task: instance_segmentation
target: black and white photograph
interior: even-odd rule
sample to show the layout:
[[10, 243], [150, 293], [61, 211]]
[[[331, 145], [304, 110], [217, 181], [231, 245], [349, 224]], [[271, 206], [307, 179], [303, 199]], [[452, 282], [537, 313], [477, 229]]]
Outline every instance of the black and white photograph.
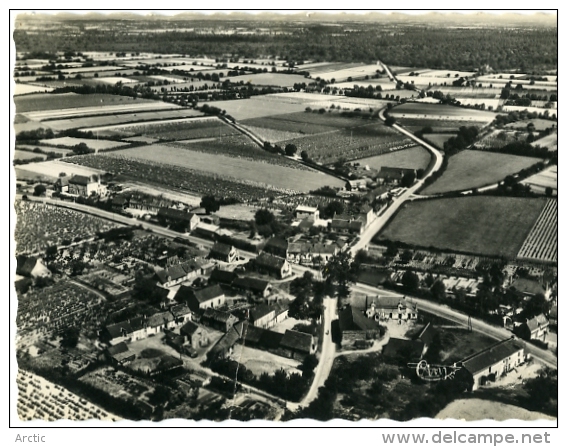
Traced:
[[[514, 420], [517, 427], [558, 427], [558, 10], [548, 10], [307, 11], [195, 10], [12, 10], [10, 14], [10, 215], [11, 419], [18, 426], [64, 427], [95, 421], [97, 427], [219, 424], [280, 427], [298, 424], [386, 427], [496, 427]], [[510, 431], [505, 443], [549, 443], [549, 431]], [[437, 443], [429, 434], [408, 443]]]

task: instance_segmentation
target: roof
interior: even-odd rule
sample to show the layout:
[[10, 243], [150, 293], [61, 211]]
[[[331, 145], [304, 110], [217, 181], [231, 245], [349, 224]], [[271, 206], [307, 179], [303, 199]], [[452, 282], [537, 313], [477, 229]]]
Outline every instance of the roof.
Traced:
[[334, 244], [322, 244], [316, 243], [318, 244], [313, 244], [310, 251], [315, 254], [334, 254], [338, 251], [338, 247]]
[[121, 337], [126, 333], [131, 333], [132, 329], [130, 324], [128, 321], [124, 321], [118, 323], [106, 326], [106, 330], [110, 335], [112, 339]]
[[194, 213], [189, 213], [185, 211], [179, 210], [172, 208], [163, 207], [158, 210], [157, 217], [162, 217], [170, 219], [189, 221], [196, 216]]
[[333, 219], [331, 222], [331, 228], [340, 229], [348, 229], [349, 227], [349, 221], [341, 219]]
[[298, 205], [295, 210], [296, 212], [307, 213], [314, 213], [317, 211], [317, 207], [311, 207], [303, 205]]
[[310, 353], [312, 348], [313, 340], [313, 336], [309, 334], [291, 330], [286, 330], [286, 331], [280, 343], [280, 346], [302, 352]]
[[193, 294], [199, 303], [203, 303], [210, 300], [225, 295], [222, 289], [217, 283], [215, 285], [193, 292]]
[[545, 294], [544, 288], [536, 281], [524, 278], [517, 278], [510, 286], [510, 288], [514, 288], [517, 291], [524, 294], [531, 295], [541, 294]]
[[286, 261], [283, 259], [263, 252], [257, 257], [255, 261], [257, 265], [268, 268], [280, 270], [285, 265]]
[[468, 357], [461, 361], [462, 365], [473, 375], [484, 370], [493, 365], [511, 356], [524, 349], [524, 345], [515, 338], [511, 338], [497, 343], [473, 355]]
[[386, 296], [378, 296], [375, 298], [373, 298], [372, 303], [374, 303], [376, 309], [397, 309], [400, 304], [406, 308], [412, 309], [416, 309], [418, 305], [408, 302], [407, 300], [396, 297]]
[[17, 256], [17, 273], [23, 276], [30, 276], [32, 271], [35, 267], [38, 260], [36, 257]]
[[232, 246], [220, 242], [216, 242], [211, 249], [210, 252], [211, 253], [219, 254], [224, 256], [228, 256], [233, 248]]
[[170, 308], [170, 312], [175, 316], [173, 317], [177, 317], [189, 314], [192, 312], [186, 304], [179, 304]]
[[175, 301], [182, 303], [187, 301], [192, 297], [194, 292], [193, 288], [190, 287], [185, 285], [181, 285], [177, 291], [174, 297]]
[[235, 287], [242, 288], [254, 291], [260, 292], [264, 292], [271, 284], [267, 281], [259, 279], [247, 277], [242, 277], [234, 280], [232, 284]]
[[218, 269], [212, 270], [209, 280], [210, 282], [214, 282], [222, 284], [230, 284], [234, 282], [238, 277], [237, 273], [231, 271], [227, 271]]
[[69, 179], [66, 177], [60, 177], [56, 180], [55, 184], [57, 185], [64, 186], [68, 186], [69, 182]]
[[249, 344], [254, 344], [265, 349], [278, 349], [283, 338], [284, 334], [269, 330], [253, 326], [247, 322], [243, 322], [241, 333], [241, 337], [244, 345]]
[[128, 197], [127, 197], [123, 195], [116, 195], [112, 200], [112, 204], [115, 205], [122, 205], [128, 202]]
[[136, 316], [138, 317], [131, 318], [130, 321], [130, 326], [132, 331], [137, 331], [143, 329], [145, 326], [145, 318], [141, 316]]
[[290, 243], [288, 247], [288, 253], [296, 254], [297, 253], [308, 253], [309, 251], [309, 244], [305, 243], [297, 242], [293, 243]]
[[179, 265], [175, 265], [166, 269], [166, 274], [172, 278], [172, 280], [176, 280], [184, 277], [188, 274], [187, 273], [183, 267], [183, 266]]
[[348, 228], [351, 230], [355, 230], [359, 231], [363, 228], [364, 224], [365, 223], [359, 220], [355, 220], [357, 221], [353, 221], [348, 224]]
[[361, 309], [355, 309], [350, 306], [346, 306], [343, 310], [339, 312], [339, 326], [342, 331], [358, 331], [375, 330], [380, 326], [374, 320], [366, 317]]
[[288, 248], [289, 243], [284, 239], [279, 238], [277, 237], [273, 237], [269, 239], [264, 247], [264, 250], [268, 250], [274, 248], [278, 250], [287, 250]]
[[149, 327], [156, 327], [162, 325], [162, 324], [166, 324], [174, 320], [174, 319], [173, 315], [169, 312], [161, 312], [153, 315], [149, 317], [147, 323]]
[[298, 228], [306, 230], [311, 228], [314, 224], [314, 221], [309, 217], [308, 217], [304, 219], [298, 224]]
[[211, 308], [207, 308], [203, 314], [203, 318], [213, 320], [221, 323], [225, 323], [231, 319], [236, 320], [235, 316], [227, 312], [219, 311]]
[[415, 169], [404, 168], [390, 167], [382, 166], [380, 170], [377, 175], [377, 178], [397, 178], [401, 179], [406, 173], [413, 172], [415, 173]]
[[272, 307], [265, 304], [260, 304], [252, 309], [250, 312], [250, 316], [252, 321], [255, 321], [260, 319], [270, 314], [270, 313], [274, 313], [274, 317], [275, 315], [275, 308]]
[[80, 175], [75, 175], [69, 179], [69, 183], [72, 184], [76, 184], [85, 186], [91, 183], [93, 183], [89, 177]]
[[549, 322], [548, 321], [543, 314], [540, 314], [526, 321], [526, 324], [530, 331], [532, 332], [543, 326], [543, 327], [548, 326]]
[[411, 359], [416, 359], [421, 358], [423, 352], [424, 344], [421, 340], [411, 340], [395, 338], [390, 338], [388, 342], [384, 347], [382, 352], [385, 357], [392, 357], [397, 355], [401, 352], [408, 352]]
[[129, 349], [125, 342], [121, 342], [113, 346], [108, 347], [107, 349], [108, 353], [112, 356], [129, 351]]
[[207, 355], [209, 356], [214, 355], [220, 353], [229, 349], [240, 339], [240, 335], [238, 331], [233, 326], [220, 338], [216, 345], [214, 345]]
[[190, 321], [181, 327], [180, 332], [185, 335], [190, 336], [194, 334], [197, 330], [202, 329], [202, 328], [195, 323], [191, 321]]

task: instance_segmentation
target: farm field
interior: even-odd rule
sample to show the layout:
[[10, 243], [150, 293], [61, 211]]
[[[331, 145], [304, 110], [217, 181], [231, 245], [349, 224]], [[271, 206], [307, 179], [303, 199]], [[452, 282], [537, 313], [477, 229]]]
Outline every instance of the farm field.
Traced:
[[505, 125], [505, 128], [518, 129], [522, 130], [526, 130], [529, 124], [533, 124], [535, 131], [542, 131], [547, 129], [551, 127], [557, 127], [557, 122], [549, 120], [536, 118], [531, 120], [524, 120], [518, 121], [511, 123]]
[[446, 95], [450, 95], [451, 97], [466, 98], [474, 98], [478, 99], [482, 98], [491, 99], [499, 99], [501, 94], [501, 86], [491, 88], [489, 87], [463, 87], [441, 86], [436, 86], [427, 90], [435, 91], [439, 91]]
[[422, 103], [408, 103], [395, 107], [390, 111], [390, 115], [395, 117], [408, 118], [443, 119], [482, 122], [488, 123], [494, 120], [496, 113], [472, 109], [467, 109], [453, 106]]
[[120, 147], [128, 146], [129, 143], [118, 142], [109, 140], [91, 139], [68, 137], [62, 137], [50, 139], [40, 140], [40, 144], [50, 144], [56, 146], [66, 146], [71, 148], [81, 143], [85, 143], [88, 147], [97, 151], [100, 150], [110, 149]]
[[30, 151], [15, 150], [13, 155], [13, 159], [16, 160], [27, 160], [36, 158], [40, 158], [44, 159], [48, 156], [47, 155], [39, 153], [29, 152]]
[[557, 109], [551, 109], [536, 107], [515, 106], [511, 105], [506, 105], [501, 109], [505, 112], [519, 112], [526, 111], [530, 113], [544, 114], [547, 113], [550, 118], [555, 118], [558, 116]]
[[474, 143], [474, 147], [480, 150], [487, 149], [501, 148], [510, 143], [520, 141], [525, 141], [529, 135], [527, 131], [498, 130], [498, 129], [489, 133]]
[[534, 175], [529, 177], [520, 183], [530, 185], [532, 191], [537, 191], [541, 193], [545, 193], [545, 189], [548, 187], [552, 188], [557, 193], [557, 165], [553, 165], [539, 172]]
[[401, 125], [408, 130], [413, 132], [421, 130], [425, 127], [431, 127], [435, 133], [454, 132], [458, 131], [460, 127], [467, 124], [462, 121], [456, 120], [449, 120], [430, 118], [426, 119], [412, 118], [397, 118], [396, 120], [399, 125]]
[[263, 141], [267, 141], [271, 143], [278, 143], [282, 141], [298, 138], [302, 137], [302, 134], [298, 132], [292, 132], [262, 127], [258, 127], [249, 125], [242, 125], [243, 128], [247, 129]]
[[[17, 145], [15, 150], [21, 149], [25, 149], [33, 151], [36, 147], [43, 151], [47, 153], [52, 152], [64, 155], [71, 153], [71, 149], [61, 148], [57, 148], [48, 146], [36, 145]], [[36, 155], [40, 155], [42, 154], [38, 154]]]
[[31, 94], [36, 93], [44, 93], [52, 91], [54, 89], [50, 87], [46, 87], [39, 85], [16, 83], [14, 90], [14, 96]]
[[444, 173], [435, 182], [424, 189], [422, 194], [438, 194], [453, 191], [462, 191], [492, 184], [502, 180], [507, 176], [518, 172], [542, 160], [535, 158], [481, 151], [465, 150], [449, 158], [447, 167]]
[[549, 199], [530, 232], [527, 237], [518, 254], [518, 259], [523, 259], [532, 260], [538, 262], [552, 262], [557, 263], [558, 259], [558, 205], [556, 199]]
[[115, 422], [122, 419], [83, 399], [77, 395], [33, 373], [20, 369], [16, 379], [18, 390], [18, 398], [17, 407], [18, 417], [23, 421], [41, 420], [50, 421], [65, 419], [73, 421], [95, 419]]
[[533, 145], [538, 145], [542, 147], [546, 147], [551, 151], [557, 151], [558, 145], [558, 137], [557, 133], [551, 133], [551, 134], [544, 137], [538, 140], [534, 141]]
[[[355, 65], [353, 66], [344, 68], [337, 70], [313, 73], [310, 72], [311, 77], [315, 78], [319, 77], [327, 81], [331, 81], [333, 78], [337, 82], [345, 81], [349, 78], [356, 79], [360, 79], [365, 77], [374, 75], [383, 68], [379, 65]], [[360, 81], [363, 82], [364, 78]]]
[[265, 186], [269, 186], [284, 190], [292, 190], [304, 192], [308, 192], [326, 185], [331, 186], [345, 186], [343, 181], [328, 175], [323, 174], [313, 170], [297, 169], [249, 160], [236, 158], [162, 145], [151, 145], [132, 149], [116, 151], [102, 155], [111, 158], [120, 158], [124, 157], [152, 163], [162, 163], [176, 166], [182, 168], [196, 170], [214, 177], [230, 178], [239, 181], [259, 183]]
[[456, 134], [446, 133], [442, 133], [434, 134], [436, 133], [432, 133], [428, 134], [424, 134], [423, 139], [431, 143], [437, 147], [443, 150], [443, 146], [446, 141], [447, 141], [452, 137], [456, 135]]
[[106, 84], [113, 85], [119, 82], [123, 84], [129, 84], [129, 85], [138, 83], [138, 81], [124, 77], [114, 76], [111, 76], [107, 77], [101, 77], [97, 78], [98, 82]]
[[415, 169], [426, 169], [430, 161], [431, 157], [427, 150], [420, 146], [415, 146], [410, 148], [396, 151], [372, 157], [357, 160], [361, 166], [367, 166], [373, 169], [379, 170], [382, 166]]
[[252, 98], [237, 100], [215, 101], [207, 102], [208, 105], [222, 109], [237, 120], [242, 120], [296, 112], [304, 111], [305, 107], [302, 103], [292, 103], [274, 96], [260, 97], [256, 96]]
[[357, 80], [353, 81], [349, 81], [334, 83], [332, 87], [336, 87], [339, 89], [350, 88], [354, 88], [355, 85], [367, 87], [371, 85], [374, 87], [379, 86], [382, 88], [382, 91], [387, 90], [396, 90], [396, 83], [392, 81], [387, 77], [382, 77], [384, 78]]
[[138, 102], [145, 103], [151, 103], [155, 101], [140, 99], [134, 100], [128, 97], [106, 94], [95, 94], [83, 95], [72, 93], [63, 93], [61, 94], [36, 94], [14, 99], [17, 113], [25, 113], [35, 111], [42, 111], [99, 106], [103, 105], [113, 105]]
[[156, 110], [179, 109], [180, 107], [176, 105], [157, 101], [144, 103], [127, 101], [122, 104], [106, 105], [99, 104], [97, 107], [86, 107], [66, 109], [52, 110], [29, 112], [25, 114], [29, 119], [41, 121], [45, 120], [66, 118], [89, 115], [105, 115], [124, 112], [124, 113], [131, 112]]
[[359, 63], [353, 63], [331, 62], [320, 62], [311, 64], [301, 65], [297, 67], [300, 70], [304, 70], [309, 72], [311, 77], [315, 78], [322, 73], [327, 73], [341, 70], [350, 69], [363, 66], [365, 64]]
[[477, 106], [477, 105], [481, 106], [484, 105], [485, 110], [496, 110], [504, 101], [499, 99], [479, 98], [472, 98], [456, 97], [455, 99], [460, 102], [464, 106]]
[[[87, 176], [104, 172], [99, 170], [68, 163], [58, 160], [53, 160], [51, 161], [40, 162], [27, 164], [24, 166], [17, 166], [14, 168], [16, 172], [16, 178], [19, 180], [35, 180], [39, 179], [47, 181], [55, 181], [59, 177], [59, 173], [64, 172], [68, 175], [83, 175]], [[66, 157], [66, 161], [70, 161], [73, 157]]]
[[242, 81], [245, 85], [249, 82], [254, 85], [267, 86], [271, 86], [292, 87], [296, 83], [310, 82], [304, 76], [295, 74], [273, 73], [259, 73], [255, 74], [251, 74], [229, 77], [225, 78], [234, 83], [239, 83]]
[[380, 241], [397, 241], [420, 247], [432, 247], [442, 250], [489, 256], [503, 256], [510, 259], [515, 258], [535, 222], [546, 204], [546, 199], [478, 196], [447, 198], [423, 201], [416, 201], [406, 204], [376, 239]]

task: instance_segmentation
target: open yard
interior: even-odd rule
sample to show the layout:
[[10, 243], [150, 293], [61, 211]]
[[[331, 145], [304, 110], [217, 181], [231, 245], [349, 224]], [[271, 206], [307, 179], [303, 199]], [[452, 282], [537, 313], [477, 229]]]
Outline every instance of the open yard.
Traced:
[[425, 169], [429, 164], [431, 157], [427, 150], [420, 146], [415, 146], [410, 148], [396, 151], [372, 157], [356, 160], [362, 166], [367, 166], [373, 169], [379, 170], [382, 166], [403, 168], [416, 169]]
[[526, 157], [504, 154], [482, 151], [465, 150], [449, 158], [447, 168], [440, 178], [423, 190], [423, 194], [438, 194], [453, 191], [461, 191], [484, 186], [496, 183], [502, 180], [507, 176], [518, 172], [540, 161], [541, 160], [531, 157]]
[[380, 241], [390, 240], [420, 247], [431, 247], [443, 250], [490, 256], [504, 256], [511, 259], [515, 258], [519, 250], [546, 203], [545, 199], [470, 196], [470, 197], [439, 199], [413, 202], [405, 205], [377, 238]]
[[266, 351], [243, 346], [240, 344], [235, 344], [232, 356], [233, 359], [246, 366], [246, 368], [252, 371], [258, 378], [262, 373], [266, 372], [271, 375], [283, 368], [288, 374], [295, 373], [301, 374], [301, 370], [297, 369], [301, 362], [276, 355]]
[[293, 190], [307, 192], [321, 187], [325, 185], [334, 186], [344, 186], [344, 182], [334, 177], [320, 173], [314, 170], [296, 169], [263, 162], [225, 156], [162, 145], [151, 145], [137, 148], [116, 151], [103, 155], [110, 158], [129, 158], [157, 164], [165, 164], [177, 166], [183, 168], [196, 170], [214, 177], [230, 178], [242, 182], [251, 182], [284, 190]]

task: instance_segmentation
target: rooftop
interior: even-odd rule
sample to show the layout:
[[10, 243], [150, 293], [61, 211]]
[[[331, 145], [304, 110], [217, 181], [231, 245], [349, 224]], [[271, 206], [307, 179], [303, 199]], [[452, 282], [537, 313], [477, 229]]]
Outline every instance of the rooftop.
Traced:
[[473, 355], [468, 357], [461, 361], [462, 365], [473, 375], [484, 370], [493, 365], [502, 361], [506, 358], [511, 356], [519, 352], [524, 349], [524, 345], [515, 338], [511, 338], [497, 343]]

